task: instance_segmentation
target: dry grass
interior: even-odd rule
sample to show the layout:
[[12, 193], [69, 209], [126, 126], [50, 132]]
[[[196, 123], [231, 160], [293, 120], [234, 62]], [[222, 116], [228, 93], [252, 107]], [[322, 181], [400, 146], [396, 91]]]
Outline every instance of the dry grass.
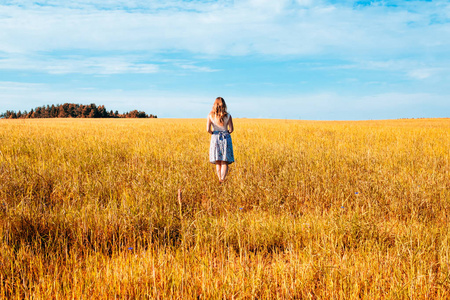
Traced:
[[[0, 120], [0, 297], [14, 299], [87, 298], [285, 299], [447, 299], [450, 292], [449, 237], [450, 189], [450, 119], [350, 122], [322, 122], [236, 119], [233, 137], [236, 163], [232, 165], [228, 182], [220, 187], [208, 159], [209, 135], [204, 132], [205, 120], [100, 120]], [[181, 208], [176, 198], [179, 187], [183, 193]]]

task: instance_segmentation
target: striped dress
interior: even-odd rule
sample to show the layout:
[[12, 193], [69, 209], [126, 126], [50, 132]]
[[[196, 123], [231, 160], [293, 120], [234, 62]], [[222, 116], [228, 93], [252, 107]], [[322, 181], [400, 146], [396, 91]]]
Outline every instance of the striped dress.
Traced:
[[234, 157], [231, 136], [227, 129], [228, 123], [230, 116], [228, 113], [224, 120], [223, 125], [219, 124], [217, 120], [210, 115], [209, 117], [212, 123], [213, 128], [213, 132], [211, 136], [210, 147], [209, 154], [210, 162], [214, 164], [218, 161], [224, 161], [230, 164], [234, 162]]

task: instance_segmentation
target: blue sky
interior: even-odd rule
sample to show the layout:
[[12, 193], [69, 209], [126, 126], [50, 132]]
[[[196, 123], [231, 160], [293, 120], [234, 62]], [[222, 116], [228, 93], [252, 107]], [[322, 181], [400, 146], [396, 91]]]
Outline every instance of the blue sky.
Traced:
[[216, 96], [224, 96], [233, 117], [320, 120], [355, 120], [430, 117], [450, 117], [450, 1], [330, 1], [296, 0], [191, 1], [93, 0], [74, 1], [70, 0], [26, 1], [20, 0], [0, 0], [0, 113], [9, 110], [26, 110], [48, 104], [76, 103], [105, 105], [107, 109], [121, 112], [137, 109], [163, 117], [188, 118], [205, 118]]

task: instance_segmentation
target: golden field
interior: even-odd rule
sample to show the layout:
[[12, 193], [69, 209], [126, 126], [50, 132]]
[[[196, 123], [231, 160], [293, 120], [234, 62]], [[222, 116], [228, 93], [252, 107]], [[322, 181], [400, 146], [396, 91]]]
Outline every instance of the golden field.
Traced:
[[[36, 119], [32, 120], [0, 120], [0, 298], [7, 299], [287, 299], [448, 299], [450, 294], [450, 119], [393, 120], [387, 121], [330, 122], [236, 119], [232, 136], [236, 162], [231, 165], [228, 181], [219, 186], [213, 167], [208, 161], [209, 138], [205, 120], [147, 119]], [[179, 188], [182, 192], [181, 203], [177, 196]]]

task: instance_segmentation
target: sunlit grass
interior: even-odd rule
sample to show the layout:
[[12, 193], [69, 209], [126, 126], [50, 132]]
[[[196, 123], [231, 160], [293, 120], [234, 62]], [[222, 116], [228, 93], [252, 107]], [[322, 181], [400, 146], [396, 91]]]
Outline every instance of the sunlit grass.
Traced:
[[[449, 239], [450, 187], [450, 119], [349, 122], [326, 122], [236, 119], [233, 140], [236, 163], [232, 164], [228, 181], [220, 186], [208, 159], [209, 136], [205, 131], [205, 120], [142, 119], [106, 120], [39, 119], [35, 120], [0, 120], [0, 298], [175, 298], [344, 299], [360, 298], [369, 299], [446, 299], [450, 291]], [[182, 191], [181, 206], [177, 199], [178, 189]]]

